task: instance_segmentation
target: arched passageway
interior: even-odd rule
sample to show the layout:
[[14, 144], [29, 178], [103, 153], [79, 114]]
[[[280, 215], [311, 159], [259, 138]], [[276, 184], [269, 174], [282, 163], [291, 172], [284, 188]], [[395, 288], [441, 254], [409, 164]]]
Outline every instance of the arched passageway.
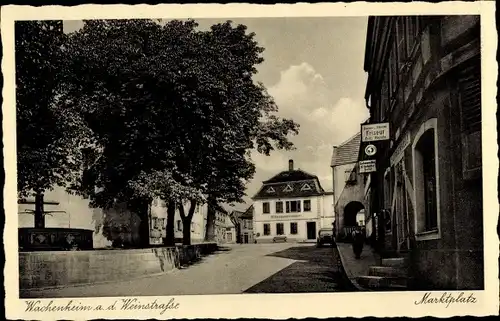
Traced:
[[364, 210], [364, 205], [360, 202], [356, 201], [352, 201], [347, 204], [344, 208], [344, 227], [347, 227], [356, 226], [357, 221], [356, 217], [359, 212], [363, 210]]

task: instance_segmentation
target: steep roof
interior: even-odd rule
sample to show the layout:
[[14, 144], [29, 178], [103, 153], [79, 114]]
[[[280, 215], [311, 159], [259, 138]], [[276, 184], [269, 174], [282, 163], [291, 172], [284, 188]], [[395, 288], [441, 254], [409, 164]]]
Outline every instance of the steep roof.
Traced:
[[252, 219], [253, 217], [253, 212], [254, 206], [252, 205], [239, 217], [242, 219]]
[[283, 171], [269, 179], [263, 182], [264, 184], [275, 183], [288, 182], [297, 181], [308, 180], [317, 178], [317, 176], [308, 173], [302, 170], [298, 169], [298, 170], [287, 171]]
[[313, 179], [296, 181], [273, 183], [264, 183], [260, 190], [252, 199], [279, 198], [304, 197], [323, 195], [324, 191], [320, 184], [318, 178]]
[[332, 157], [331, 166], [337, 166], [357, 162], [358, 160], [359, 151], [361, 139], [361, 134], [359, 131], [358, 133], [339, 146], [334, 148]]

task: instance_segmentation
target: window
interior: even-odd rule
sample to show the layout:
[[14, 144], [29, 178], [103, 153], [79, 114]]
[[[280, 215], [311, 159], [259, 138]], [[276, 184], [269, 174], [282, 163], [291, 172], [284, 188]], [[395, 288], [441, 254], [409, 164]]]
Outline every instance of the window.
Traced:
[[263, 205], [263, 213], [265, 214], [269, 214], [270, 212], [270, 206], [269, 202], [264, 202]]
[[248, 229], [252, 229], [253, 227], [253, 221], [252, 220], [248, 220], [248, 226], [247, 224], [248, 228]]
[[439, 185], [437, 168], [438, 166], [438, 160], [436, 140], [437, 140], [436, 133], [437, 119], [433, 118], [424, 123], [417, 134], [413, 144], [413, 171], [416, 212], [415, 221], [417, 239], [428, 239], [439, 238]]
[[247, 220], [243, 220], [243, 228], [246, 229], [247, 227]]
[[311, 188], [309, 184], [306, 183], [302, 186], [301, 191], [306, 191], [311, 190]]
[[352, 183], [356, 182], [356, 172], [354, 167], [352, 170], [346, 170], [345, 173], [345, 179], [346, 183]]
[[287, 201], [286, 204], [286, 211], [287, 213], [291, 213], [300, 212], [300, 201]]
[[398, 17], [396, 24], [397, 53], [398, 57], [399, 67], [400, 71], [405, 64], [407, 60], [406, 42], [405, 29], [404, 17]]
[[384, 76], [381, 89], [381, 104], [380, 117], [380, 121], [384, 121], [386, 117], [387, 112], [389, 109], [390, 103], [389, 96], [390, 98], [389, 87], [389, 72], [387, 68], [385, 72], [384, 71]]
[[284, 224], [282, 223], [276, 223], [276, 234], [279, 235], [284, 235]]
[[418, 42], [418, 37], [420, 34], [421, 28], [420, 17], [416, 16], [410, 16], [406, 18], [407, 46], [407, 50], [408, 54], [411, 54], [415, 46]]
[[396, 57], [397, 47], [396, 42], [393, 42], [393, 45], [390, 53], [389, 64], [389, 87], [390, 101], [391, 101], [397, 97], [398, 83], [399, 83], [398, 74], [399, 76], [398, 66], [397, 55]]
[[269, 187], [267, 190], [267, 193], [275, 193], [275, 191], [273, 187]]
[[270, 235], [270, 224], [266, 224], [268, 223], [264, 224], [263, 225], [263, 234], [267, 236]]
[[308, 212], [311, 211], [311, 201], [309, 200], [304, 200], [304, 212]]
[[285, 192], [289, 192], [293, 191], [293, 187], [292, 189], [291, 185], [288, 184], [283, 191]]
[[276, 209], [276, 213], [283, 213], [283, 202], [281, 201], [277, 201], [275, 205]]
[[193, 222], [191, 222], [191, 231], [194, 232], [195, 230], [195, 223]]
[[182, 231], [183, 230], [182, 226], [182, 222], [181, 220], [177, 220], [177, 229], [178, 231]]
[[385, 173], [384, 176], [384, 187], [383, 185], [384, 193], [384, 208], [386, 208], [386, 209], [390, 208], [392, 199], [391, 190], [392, 185], [391, 184], [391, 177], [390, 172], [391, 174], [390, 168], [388, 168]]
[[294, 235], [298, 234], [298, 224], [295, 222], [291, 222], [290, 225], [290, 234]]
[[232, 241], [232, 233], [229, 232], [226, 234], [227, 238], [228, 241]]

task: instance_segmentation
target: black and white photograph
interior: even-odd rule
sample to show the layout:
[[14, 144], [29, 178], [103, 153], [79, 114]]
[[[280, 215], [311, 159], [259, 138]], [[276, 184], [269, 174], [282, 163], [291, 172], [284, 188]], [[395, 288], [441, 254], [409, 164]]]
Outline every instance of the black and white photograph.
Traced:
[[[485, 46], [485, 28], [493, 28], [492, 6], [484, 3], [462, 3], [465, 8], [447, 13], [444, 7], [400, 5], [400, 12], [382, 4], [367, 7], [303, 5], [318, 13], [301, 15], [301, 5], [287, 5], [296, 15], [283, 16], [277, 8], [252, 5], [216, 12], [223, 5], [211, 5], [190, 14], [172, 6], [109, 6], [93, 5], [55, 9], [11, 6], [2, 8], [3, 72], [5, 76], [4, 100], [5, 210], [6, 214], [5, 241], [7, 275], [12, 315], [38, 319], [84, 314], [90, 318], [114, 316], [129, 317], [151, 313], [150, 317], [227, 316], [207, 309], [230, 309], [228, 316], [265, 317], [258, 305], [264, 305], [273, 317], [271, 300], [292, 306], [285, 316], [313, 316], [358, 315], [365, 304], [368, 316], [478, 315], [499, 310], [497, 237], [495, 229], [498, 220], [495, 100], [496, 67], [494, 58], [496, 43]], [[113, 311], [100, 311], [100, 305], [116, 305]], [[212, 300], [196, 311], [199, 300]]]

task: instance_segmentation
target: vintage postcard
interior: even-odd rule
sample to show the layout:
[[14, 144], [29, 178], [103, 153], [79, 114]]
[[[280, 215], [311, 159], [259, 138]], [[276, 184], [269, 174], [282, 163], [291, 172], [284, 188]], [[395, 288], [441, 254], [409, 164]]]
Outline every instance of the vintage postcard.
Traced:
[[380, 3], [264, 5], [85, 5], [72, 7], [44, 6], [4, 6], [1, 11], [5, 175], [4, 204], [7, 219], [4, 232], [6, 308], [8, 319], [52, 319], [292, 318], [495, 315], [499, 312], [499, 260], [497, 179], [498, 171], [496, 119], [497, 40], [494, 22], [494, 2], [452, 2], [432, 3]]

